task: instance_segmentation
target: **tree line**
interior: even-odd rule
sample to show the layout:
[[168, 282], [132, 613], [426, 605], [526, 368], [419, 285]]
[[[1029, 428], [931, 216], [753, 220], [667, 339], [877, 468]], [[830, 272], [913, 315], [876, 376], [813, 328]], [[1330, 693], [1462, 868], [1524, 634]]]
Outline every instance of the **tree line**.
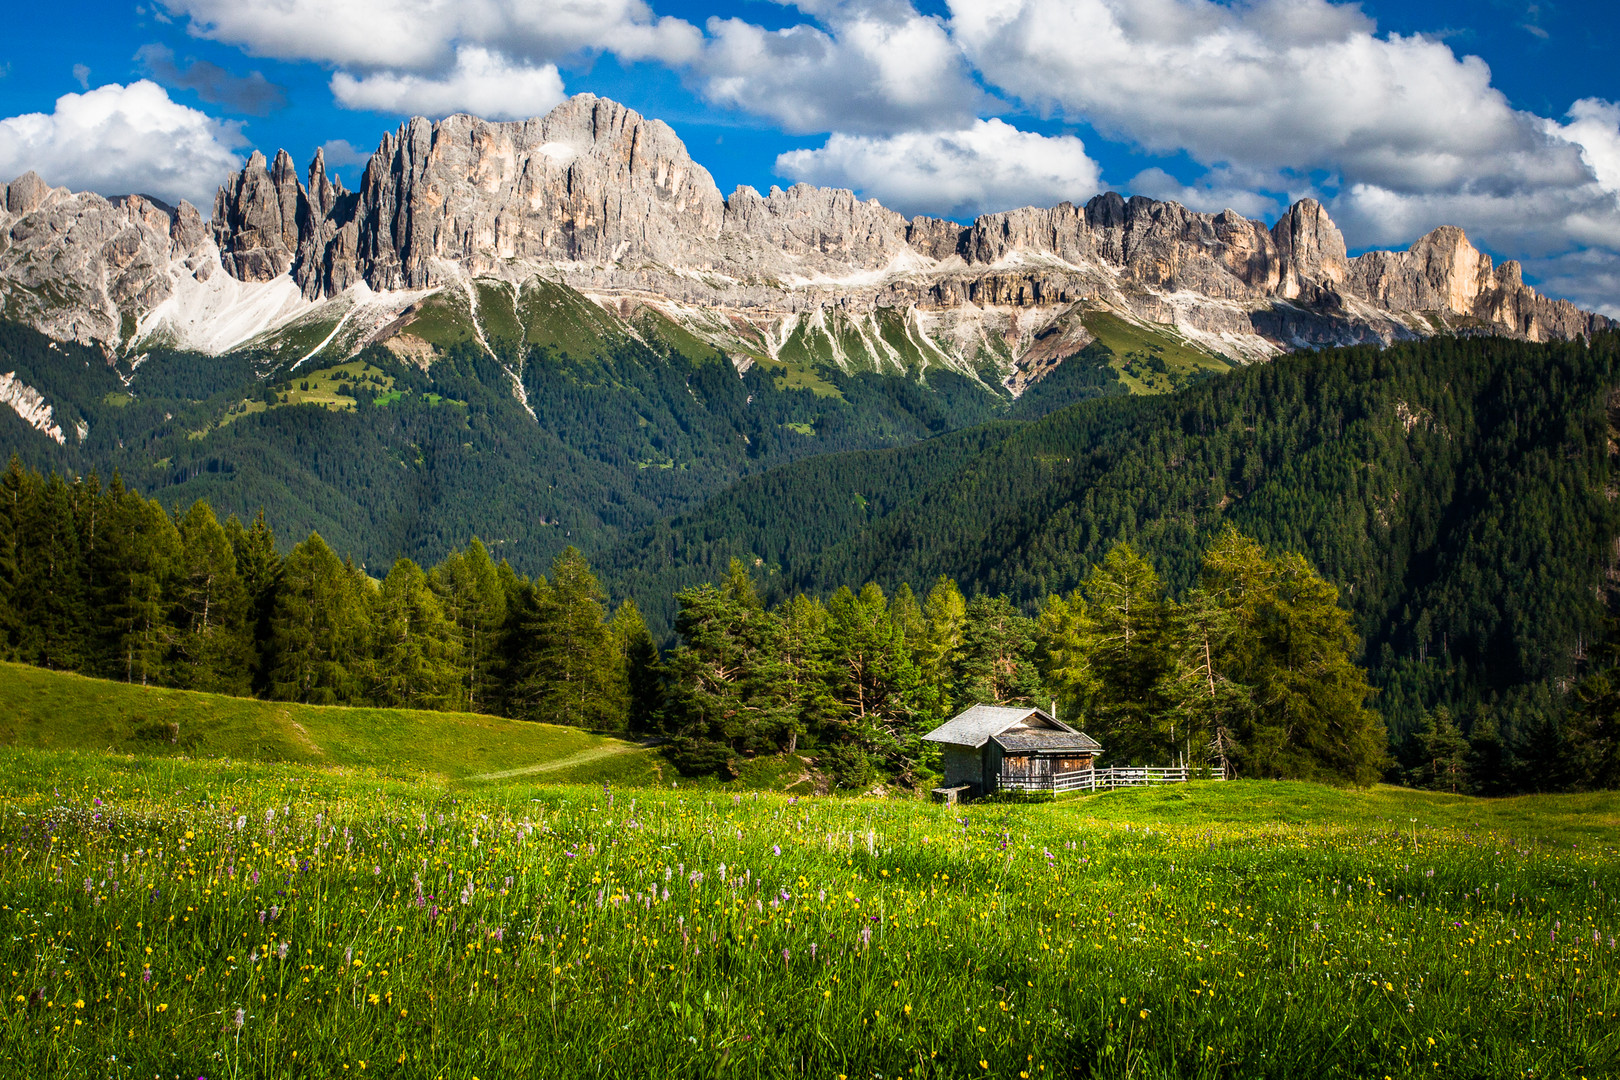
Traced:
[[204, 500], [173, 514], [123, 484], [32, 473], [15, 460], [0, 478], [0, 649], [13, 660], [132, 682], [299, 702], [456, 710], [666, 737], [670, 757], [684, 772], [734, 776], [749, 756], [804, 752], [838, 786], [862, 789], [883, 778], [914, 787], [934, 775], [923, 734], [971, 703], [1051, 705], [1102, 741], [1109, 763], [1207, 762], [1243, 775], [1372, 781], [1386, 765], [1385, 738], [1338, 594], [1297, 555], [1274, 556], [1230, 528], [1205, 553], [1199, 586], [1171, 600], [1153, 567], [1127, 545], [1116, 546], [1073, 593], [1048, 597], [1033, 618], [999, 595], [965, 596], [952, 579], [941, 576], [920, 598], [905, 584], [888, 595], [875, 584], [766, 605], [749, 566], [735, 559], [722, 580], [685, 589], [676, 596], [678, 643], [661, 652], [632, 600], [613, 607], [583, 555], [569, 547], [542, 576], [526, 577], [475, 540], [428, 569], [401, 557], [378, 578], [313, 533], [282, 555], [266, 519], [220, 521]]

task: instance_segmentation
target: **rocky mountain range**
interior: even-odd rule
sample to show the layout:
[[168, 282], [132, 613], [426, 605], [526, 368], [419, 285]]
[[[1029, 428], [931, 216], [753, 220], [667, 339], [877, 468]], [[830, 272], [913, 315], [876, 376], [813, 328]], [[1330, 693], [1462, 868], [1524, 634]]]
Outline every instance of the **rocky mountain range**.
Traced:
[[1405, 250], [1349, 256], [1343, 236], [1318, 202], [1302, 199], [1270, 227], [1235, 213], [1200, 214], [1176, 203], [1106, 193], [1086, 202], [984, 215], [968, 225], [897, 213], [847, 191], [798, 185], [764, 195], [744, 186], [725, 197], [669, 126], [608, 100], [580, 94], [542, 118], [499, 124], [460, 114], [435, 123], [417, 117], [382, 139], [354, 193], [329, 176], [319, 152], [302, 178], [285, 150], [269, 161], [258, 152], [219, 189], [209, 222], [185, 202], [174, 208], [143, 195], [111, 199], [51, 187], [31, 173], [0, 189], [0, 313], [63, 340], [100, 343], [110, 355], [133, 355], [156, 341], [215, 353], [248, 347], [302, 360], [325, 349], [342, 355], [379, 340], [415, 356], [424, 346], [412, 323], [425, 306], [450, 304], [487, 347], [492, 336], [479, 308], [499, 295], [521, 325], [526, 289], [562, 285], [590, 299], [611, 324], [637, 336], [671, 329], [726, 352], [740, 366], [808, 353], [841, 366], [916, 369], [939, 363], [1017, 392], [1092, 340], [1083, 314], [1103, 310], [1237, 363], [1300, 347], [1413, 338], [1444, 331], [1497, 333], [1535, 341], [1591, 334], [1611, 322], [1525, 286], [1515, 261], [1496, 266], [1456, 228], [1438, 228]]

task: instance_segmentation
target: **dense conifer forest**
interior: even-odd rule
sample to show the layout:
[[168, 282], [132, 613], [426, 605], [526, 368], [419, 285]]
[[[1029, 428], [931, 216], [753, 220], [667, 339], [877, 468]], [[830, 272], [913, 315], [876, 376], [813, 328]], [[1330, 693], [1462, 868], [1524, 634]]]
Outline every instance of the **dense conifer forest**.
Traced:
[[[817, 390], [784, 386], [769, 372], [622, 341], [582, 357], [531, 346], [524, 359], [453, 347], [426, 372], [375, 349], [326, 371], [260, 370], [254, 357], [153, 356], [129, 372], [91, 351], [0, 325], [0, 344], [21, 381], [49, 387], [67, 436], [59, 445], [0, 409], [0, 433], [30, 464], [82, 482], [15, 472], [9, 483], [58, 508], [13, 535], [26, 553], [45, 521], [78, 562], [45, 608], [8, 608], [11, 653], [39, 663], [120, 677], [291, 698], [469, 708], [667, 735], [685, 768], [724, 772], [747, 753], [806, 749], [854, 784], [866, 771], [908, 778], [926, 769], [916, 735], [972, 700], [1058, 701], [1139, 758], [1208, 755], [1221, 742], [1184, 693], [1186, 629], [1229, 526], [1266, 560], [1295, 552], [1336, 591], [1345, 656], [1366, 669], [1372, 695], [1359, 703], [1387, 727], [1389, 762], [1370, 752], [1281, 763], [1264, 737], [1230, 728], [1235, 767], [1297, 776], [1319, 769], [1491, 792], [1614, 783], [1620, 640], [1615, 628], [1617, 335], [1559, 344], [1452, 338], [1285, 357], [1153, 398], [1120, 396], [1100, 354], [1077, 356], [1009, 409], [966, 380], [930, 372], [928, 383], [826, 371]], [[1149, 568], [1172, 635], [1131, 694], [1086, 682], [1053, 634], [1097, 570], [1127, 550]], [[183, 632], [196, 601], [177, 598], [172, 570], [115, 596], [99, 574], [141, 566], [146, 554], [102, 560], [97, 521], [116, 519], [131, 538], [144, 521], [158, 567], [197, 545], [231, 551], [253, 612], [250, 627], [204, 646]], [[909, 614], [949, 579], [974, 617], [1021, 629], [1020, 676], [991, 684], [930, 656]], [[761, 687], [833, 685], [857, 609], [885, 612], [910, 667], [891, 694], [903, 722], [843, 688], [782, 700]], [[806, 670], [754, 669], [716, 705], [697, 642], [719, 655], [821, 657]], [[1127, 701], [1162, 734], [1114, 738], [1109, 701]], [[45, 559], [9, 568], [14, 597], [27, 597]], [[596, 642], [597, 659], [560, 658], [544, 641]], [[169, 509], [94, 481], [115, 471]], [[301, 583], [280, 602], [262, 590], [272, 560], [277, 582]], [[1251, 704], [1264, 679], [1231, 676]], [[293, 624], [325, 645], [294, 648]], [[161, 608], [145, 639], [128, 629]], [[324, 598], [294, 619], [295, 597]]]
[[703, 508], [640, 533], [597, 557], [606, 577], [640, 599], [656, 634], [673, 614], [658, 599], [721, 573], [733, 557], [758, 566], [768, 596], [828, 592], [848, 581], [874, 581], [887, 590], [948, 575], [966, 590], [1006, 596], [1025, 615], [1040, 611], [1045, 597], [1070, 591], [1122, 540], [1153, 561], [1174, 596], [1195, 585], [1208, 543], [1229, 523], [1274, 551], [1299, 551], [1339, 589], [1403, 769], [1435, 772], [1422, 740], [1472, 740], [1477, 786], [1489, 790], [1572, 786], [1614, 776], [1613, 739], [1616, 580], [1620, 580], [1615, 421], [1620, 337], [1604, 333], [1590, 342], [1531, 344], [1493, 338], [1450, 338], [1283, 357], [1163, 397], [1090, 400], [1025, 424], [1002, 422], [909, 447], [820, 458], [744, 480]]
[[683, 772], [735, 777], [745, 757], [810, 752], [829, 784], [861, 790], [884, 780], [915, 788], [935, 775], [922, 735], [966, 705], [1060, 703], [1099, 737], [1116, 763], [1187, 761], [1243, 775], [1372, 781], [1386, 764], [1384, 737], [1337, 593], [1296, 555], [1272, 556], [1230, 528], [1205, 553], [1199, 589], [1172, 603], [1152, 567], [1125, 544], [1114, 549], [1073, 594], [1048, 598], [1037, 620], [998, 595], [965, 596], [950, 578], [939, 578], [921, 600], [905, 585], [889, 597], [876, 585], [836, 590], [826, 601], [799, 594], [767, 608], [747, 567], [734, 560], [722, 581], [683, 590], [676, 598], [679, 644], [661, 655], [632, 600], [613, 608], [582, 554], [570, 547], [540, 577], [523, 577], [476, 541], [427, 570], [402, 557], [377, 581], [313, 533], [282, 557], [265, 519], [220, 521], [203, 500], [175, 517], [125, 486], [28, 473], [15, 459], [0, 480], [0, 647], [7, 658], [127, 681], [310, 703], [472, 710], [604, 730], [662, 735]]
[[906, 444], [989, 419], [1005, 409], [1005, 398], [957, 374], [931, 373], [926, 387], [910, 379], [826, 370], [814, 389], [794, 386], [759, 365], [739, 375], [729, 359], [712, 352], [693, 355], [628, 339], [594, 342], [588, 352], [496, 341], [490, 352], [470, 342], [450, 346], [425, 370], [378, 346], [339, 364], [325, 360], [292, 365], [247, 352], [218, 357], [164, 350], [112, 364], [96, 349], [51, 340], [29, 329], [0, 320], [0, 368], [46, 396], [64, 437], [60, 444], [0, 407], [0, 458], [19, 452], [30, 465], [76, 475], [118, 472], [169, 507], [205, 499], [223, 516], [251, 517], [261, 509], [290, 536], [315, 531], [368, 567], [386, 568], [398, 554], [433, 563], [477, 533], [498, 557], [540, 568], [570, 545], [592, 550], [672, 514], [695, 507], [741, 477], [802, 458], [830, 452]]

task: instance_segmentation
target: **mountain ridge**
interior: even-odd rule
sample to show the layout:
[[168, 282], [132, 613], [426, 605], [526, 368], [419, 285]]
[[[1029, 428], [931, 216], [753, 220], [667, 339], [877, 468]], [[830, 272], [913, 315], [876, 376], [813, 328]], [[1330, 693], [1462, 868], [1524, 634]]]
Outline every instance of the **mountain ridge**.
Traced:
[[536, 279], [565, 283], [632, 327], [641, 318], [670, 323], [737, 362], [774, 361], [796, 336], [832, 358], [902, 371], [940, 364], [1017, 394], [1093, 340], [1080, 315], [1097, 309], [1161, 328], [1208, 352], [1240, 364], [1302, 347], [1412, 339], [1442, 332], [1497, 333], [1534, 341], [1587, 336], [1612, 322], [1526, 287], [1516, 261], [1495, 265], [1454, 226], [1435, 229], [1405, 250], [1348, 256], [1342, 234], [1315, 200], [1299, 200], [1274, 224], [1108, 192], [1086, 202], [982, 215], [969, 225], [901, 214], [837, 188], [737, 189], [726, 198], [669, 126], [606, 99], [580, 94], [533, 120], [495, 123], [460, 114], [435, 123], [415, 117], [382, 138], [355, 193], [329, 178], [319, 151], [303, 179], [285, 150], [268, 160], [258, 151], [219, 190], [209, 223], [188, 203], [173, 208], [141, 195], [112, 199], [50, 187], [31, 173], [0, 189], [0, 312], [59, 338], [99, 343], [111, 354], [132, 354], [156, 340], [218, 353], [240, 348], [296, 324], [325, 326], [312, 351], [359, 348], [409, 331], [408, 311], [436, 292], [465, 294], [475, 307], [478, 281], [504, 282], [518, 293]]

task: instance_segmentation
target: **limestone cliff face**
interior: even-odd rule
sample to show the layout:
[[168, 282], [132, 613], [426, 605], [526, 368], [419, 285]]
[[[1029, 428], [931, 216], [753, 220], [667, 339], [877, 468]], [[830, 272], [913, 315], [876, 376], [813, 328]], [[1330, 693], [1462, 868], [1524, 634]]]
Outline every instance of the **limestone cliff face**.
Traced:
[[206, 280], [219, 266], [213, 242], [197, 210], [185, 201], [175, 208], [138, 194], [109, 200], [93, 193], [74, 193], [64, 188], [51, 188], [35, 174], [28, 173], [5, 186], [0, 221], [0, 308], [6, 317], [25, 322], [56, 338], [117, 345], [128, 337], [129, 315], [155, 308], [172, 294], [180, 277]]
[[[649, 305], [717, 326], [753, 326], [763, 340], [835, 308], [849, 318], [901, 318], [933, 344], [920, 345], [971, 371], [984, 348], [1011, 361], [1078, 341], [1063, 321], [1079, 302], [1143, 321], [1173, 324], [1184, 336], [1241, 361], [1296, 347], [1401, 339], [1443, 331], [1505, 333], [1535, 340], [1589, 335], [1610, 322], [1524, 286], [1517, 263], [1496, 267], [1455, 228], [1439, 228], [1406, 250], [1348, 257], [1344, 238], [1320, 203], [1302, 199], [1270, 227], [1235, 213], [1201, 214], [1178, 204], [1109, 192], [1087, 202], [985, 215], [968, 225], [926, 217], [909, 219], [850, 192], [799, 185], [766, 193], [742, 186], [726, 198], [669, 127], [605, 99], [581, 94], [541, 118], [500, 124], [461, 115], [434, 124], [418, 117], [383, 138], [353, 193], [331, 178], [319, 153], [302, 179], [284, 150], [269, 162], [258, 152], [220, 188], [208, 225], [188, 204], [173, 209], [137, 196], [113, 200], [53, 188], [31, 173], [0, 187], [0, 298], [5, 313], [62, 336], [128, 345], [129, 328], [162, 307], [175, 326], [236, 325], [255, 333], [365, 285], [385, 324], [427, 290], [490, 275], [520, 285], [539, 275], [571, 285], [614, 310]], [[241, 339], [231, 331], [207, 339], [210, 349]]]
[[580, 95], [543, 118], [513, 123], [492, 123], [459, 114], [436, 124], [416, 118], [382, 140], [365, 170], [357, 201], [317, 196], [325, 212], [311, 215], [300, 240], [296, 277], [307, 295], [332, 295], [362, 279], [374, 289], [420, 289], [435, 285], [457, 272], [486, 273], [514, 260], [536, 263], [673, 263], [712, 246], [722, 227], [724, 203], [707, 171], [695, 164], [671, 129], [610, 101]]
[[268, 169], [263, 155], [255, 150], [243, 171], [222, 186], [215, 199], [212, 227], [224, 267], [233, 277], [250, 282], [270, 281], [288, 272], [299, 249], [301, 208], [307, 199], [290, 156], [282, 149]]
[[1087, 202], [985, 215], [968, 226], [923, 216], [911, 220], [848, 191], [797, 186], [764, 194], [742, 186], [725, 199], [670, 128], [610, 101], [581, 94], [540, 119], [501, 124], [458, 115], [436, 124], [416, 118], [385, 138], [369, 162], [357, 197], [333, 191], [318, 157], [303, 188], [281, 156], [269, 170], [258, 157], [221, 190], [214, 223], [227, 271], [249, 281], [290, 267], [306, 298], [334, 296], [362, 280], [375, 290], [430, 288], [469, 274], [521, 279], [543, 271], [600, 295], [655, 294], [686, 305], [753, 312], [807, 313], [829, 305], [869, 309], [891, 303], [941, 309], [1060, 306], [1091, 299], [1144, 319], [1173, 322], [1194, 333], [1256, 337], [1243, 356], [1297, 346], [1409, 337], [1442, 329], [1489, 330], [1539, 339], [1585, 334], [1608, 323], [1562, 302], [1547, 300], [1474, 249], [1458, 229], [1439, 229], [1405, 251], [1348, 258], [1344, 238], [1319, 202], [1302, 199], [1272, 227], [1234, 213], [1202, 214], [1175, 203], [1108, 193]]

